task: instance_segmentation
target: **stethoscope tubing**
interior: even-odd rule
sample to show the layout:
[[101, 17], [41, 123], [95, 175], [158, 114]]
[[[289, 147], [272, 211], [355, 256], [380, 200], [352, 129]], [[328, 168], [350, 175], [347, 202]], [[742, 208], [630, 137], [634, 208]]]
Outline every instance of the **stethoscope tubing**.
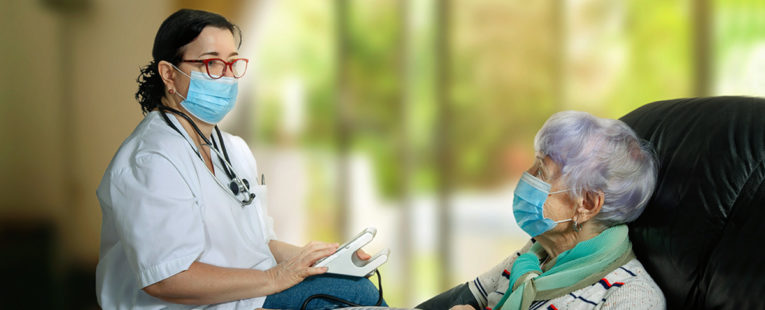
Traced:
[[[182, 117], [191, 124], [195, 131], [203, 141], [205, 146], [209, 147], [211, 151], [215, 152], [227, 175], [233, 181], [227, 188], [221, 181], [207, 169], [206, 169], [221, 187], [227, 192], [244, 207], [252, 203], [256, 195], [250, 192], [249, 182], [238, 177], [229, 161], [229, 157], [221, 134], [219, 129], [216, 124], [215, 129], [223, 151], [223, 154], [219, 151], [214, 139], [211, 140], [204, 136], [204, 135], [195, 123], [191, 120], [189, 116], [182, 112], [166, 106], [159, 106], [159, 111], [166, 123], [183, 137], [204, 164], [204, 159], [199, 151], [194, 145], [170, 120], [164, 112], [166, 110]], [[242, 201], [238, 196], [241, 192], [245, 197]]]

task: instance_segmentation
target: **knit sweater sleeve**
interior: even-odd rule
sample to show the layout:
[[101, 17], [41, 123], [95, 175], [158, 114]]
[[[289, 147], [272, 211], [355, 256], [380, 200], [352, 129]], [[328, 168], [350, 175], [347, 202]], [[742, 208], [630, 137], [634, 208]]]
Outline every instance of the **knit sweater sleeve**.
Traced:
[[660, 289], [651, 281], [645, 281], [642, 279], [637, 279], [634, 281], [629, 281], [622, 286], [615, 290], [605, 298], [600, 309], [605, 310], [628, 309], [666, 309], [665, 299]]

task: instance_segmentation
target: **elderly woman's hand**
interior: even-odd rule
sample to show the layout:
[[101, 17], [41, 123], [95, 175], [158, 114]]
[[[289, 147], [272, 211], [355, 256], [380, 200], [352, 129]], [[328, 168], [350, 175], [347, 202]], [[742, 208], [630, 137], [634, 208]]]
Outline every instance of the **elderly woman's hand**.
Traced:
[[452, 310], [475, 310], [475, 308], [470, 305], [456, 305], [449, 309]]
[[314, 241], [301, 248], [298, 253], [287, 260], [280, 263], [276, 266], [266, 271], [272, 285], [273, 293], [277, 293], [293, 286], [301, 282], [307, 277], [323, 273], [327, 271], [327, 267], [311, 267], [317, 260], [330, 255], [337, 250], [338, 244], [334, 243], [327, 243]]

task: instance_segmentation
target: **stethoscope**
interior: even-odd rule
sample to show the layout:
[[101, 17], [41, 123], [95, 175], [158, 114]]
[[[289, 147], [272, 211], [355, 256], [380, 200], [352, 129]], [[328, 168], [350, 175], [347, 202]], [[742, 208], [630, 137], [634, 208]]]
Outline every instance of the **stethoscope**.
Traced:
[[[186, 137], [172, 122], [163, 111], [168, 111], [180, 116], [189, 122], [203, 141], [205, 146], [209, 146], [212, 151], [216, 153], [227, 175], [232, 181], [229, 185], [233, 197], [241, 203], [243, 207], [252, 203], [256, 195], [249, 191], [249, 183], [246, 179], [242, 179], [237, 176], [232, 166], [220, 131], [217, 125], [215, 127], [216, 134], [220, 142], [223, 155], [218, 151], [218, 147], [213, 138], [212, 142], [207, 139], [195, 123], [185, 113], [166, 106], [159, 105], [158, 107], [163, 118], [168, 125], [183, 137], [202, 161], [204, 164], [204, 160], [197, 148]], [[305, 309], [310, 301], [314, 299], [322, 298], [346, 304], [353, 307], [357, 307], [362, 306], [334, 296], [323, 294], [316, 294], [308, 297], [302, 305], [301, 309]], [[380, 306], [383, 300], [383, 294], [379, 270], [375, 270], [378, 277], [379, 297], [376, 306]], [[218, 178], [213, 175], [213, 177], [221, 187], [226, 188]], [[237, 197], [240, 193], [245, 195], [245, 199], [241, 200]], [[265, 185], [264, 176], [261, 179], [261, 185]]]
[[[205, 145], [215, 152], [223, 167], [226, 174], [231, 181], [227, 188], [218, 178], [213, 175], [213, 177], [222, 188], [230, 190], [236, 200], [240, 202], [243, 207], [252, 203], [256, 195], [250, 192], [250, 185], [247, 179], [239, 178], [235, 172], [232, 166], [220, 131], [217, 125], [214, 128], [221, 145], [222, 153], [221, 155], [214, 138], [211, 142], [201, 131], [191, 118], [184, 113], [175, 109], [165, 106], [159, 104], [160, 113], [168, 125], [182, 136], [190, 145], [192, 149], [202, 161], [204, 164], [204, 159], [200, 153], [178, 128], [174, 125], [163, 111], [168, 111], [180, 116], [189, 122], [203, 141]], [[244, 195], [245, 199], [240, 198], [239, 194]]]

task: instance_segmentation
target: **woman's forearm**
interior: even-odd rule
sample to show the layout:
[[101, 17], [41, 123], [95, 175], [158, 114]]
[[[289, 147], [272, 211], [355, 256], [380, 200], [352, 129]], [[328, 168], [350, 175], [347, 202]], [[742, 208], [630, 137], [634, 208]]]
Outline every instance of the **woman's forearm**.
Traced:
[[225, 268], [198, 262], [194, 262], [187, 270], [144, 288], [144, 291], [150, 295], [169, 302], [194, 305], [212, 304], [269, 295], [277, 292], [272, 276], [269, 271], [246, 269]]
[[288, 260], [296, 255], [300, 252], [301, 248], [297, 246], [284, 242], [276, 240], [271, 240], [268, 245], [278, 264], [284, 261]]
[[199, 262], [195, 262], [186, 270], [154, 284], [148, 286], [142, 289], [150, 295], [173, 303], [199, 305], [213, 304], [274, 294], [297, 284], [307, 277], [326, 272], [326, 267], [310, 267], [315, 261], [336, 251], [338, 245], [320, 242], [312, 242], [301, 248], [279, 241], [271, 240], [269, 246], [278, 264], [272, 268], [265, 271], [250, 269], [224, 268]]

